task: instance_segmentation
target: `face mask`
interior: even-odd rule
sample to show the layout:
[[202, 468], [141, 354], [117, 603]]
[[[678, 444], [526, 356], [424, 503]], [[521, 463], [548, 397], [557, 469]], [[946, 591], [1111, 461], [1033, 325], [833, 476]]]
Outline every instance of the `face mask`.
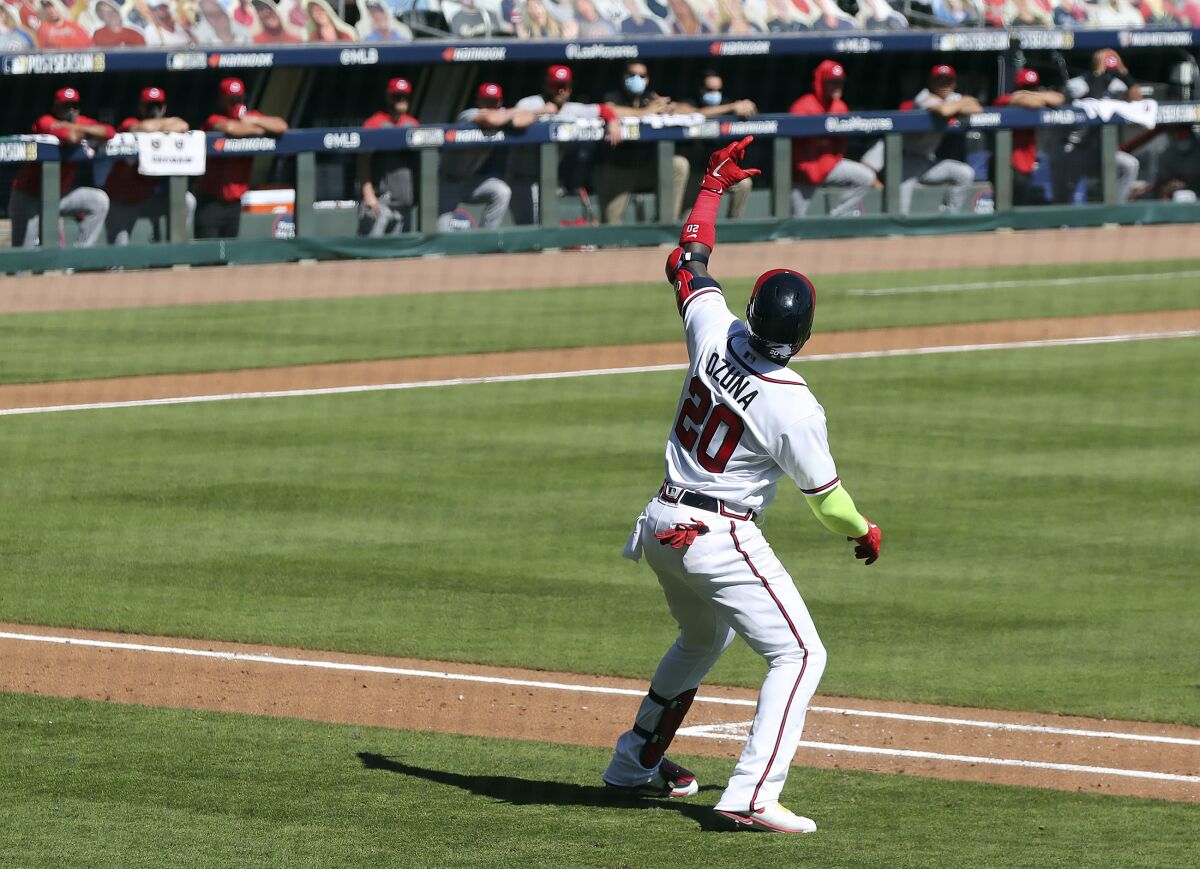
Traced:
[[625, 78], [624, 83], [626, 90], [631, 94], [635, 96], [639, 96], [645, 92], [647, 84], [647, 78], [639, 75], [630, 75]]
[[722, 102], [722, 92], [718, 91], [707, 91], [703, 94], [702, 101], [707, 106], [719, 106]]

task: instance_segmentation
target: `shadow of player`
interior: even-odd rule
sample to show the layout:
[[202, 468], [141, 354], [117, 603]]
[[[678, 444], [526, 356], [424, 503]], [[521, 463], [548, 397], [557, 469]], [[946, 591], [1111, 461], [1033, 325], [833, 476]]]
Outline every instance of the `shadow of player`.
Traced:
[[[381, 770], [422, 779], [440, 784], [452, 786], [513, 805], [543, 805], [552, 806], [575, 805], [630, 810], [662, 809], [675, 811], [695, 822], [704, 830], [714, 832], [734, 832], [733, 827], [713, 812], [711, 807], [678, 800], [631, 797], [603, 786], [592, 786], [498, 775], [468, 775], [449, 771], [430, 769], [408, 764], [387, 756], [360, 751], [357, 755], [365, 769]], [[721, 791], [718, 785], [700, 787], [701, 791]]]

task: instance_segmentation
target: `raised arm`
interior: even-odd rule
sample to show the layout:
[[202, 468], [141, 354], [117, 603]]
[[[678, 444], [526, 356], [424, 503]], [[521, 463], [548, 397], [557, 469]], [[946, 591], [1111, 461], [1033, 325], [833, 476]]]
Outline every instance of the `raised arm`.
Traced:
[[682, 229], [679, 246], [669, 257], [666, 270], [668, 281], [674, 285], [679, 270], [684, 267], [695, 277], [705, 277], [709, 275], [706, 267], [716, 239], [715, 224], [721, 197], [725, 190], [743, 180], [761, 174], [759, 169], [744, 169], [740, 164], [753, 137], [747, 137], [714, 152], [711, 156], [694, 205]]

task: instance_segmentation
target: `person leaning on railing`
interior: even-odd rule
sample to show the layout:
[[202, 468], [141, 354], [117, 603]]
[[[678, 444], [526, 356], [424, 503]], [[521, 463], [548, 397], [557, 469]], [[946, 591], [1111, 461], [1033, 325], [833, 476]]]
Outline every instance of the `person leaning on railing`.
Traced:
[[[1045, 192], [1033, 184], [1033, 174], [1038, 165], [1037, 132], [1035, 128], [1014, 129], [1012, 136], [1012, 204], [1017, 206], [1046, 204]], [[1042, 87], [1039, 74], [1031, 68], [1025, 68], [1018, 71], [1014, 78], [1015, 91], [998, 96], [992, 104], [998, 107], [1010, 107], [1031, 109], [1056, 108], [1063, 105], [1065, 97], [1061, 92]]]
[[[248, 191], [253, 162], [253, 156], [212, 158], [208, 161], [206, 173], [197, 184], [196, 238], [233, 238], [238, 235], [241, 213], [241, 198]], [[283, 118], [248, 109], [245, 102], [246, 94], [245, 84], [238, 78], [225, 78], [219, 84], [218, 111], [209, 116], [203, 130], [219, 132], [229, 138], [281, 135], [288, 130], [288, 124]]]
[[[480, 229], [497, 229], [506, 215], [511, 197], [511, 190], [507, 182], [490, 171], [489, 161], [501, 159], [496, 149], [483, 144], [478, 147], [444, 149], [439, 168], [438, 231], [446, 232], [460, 227], [455, 212], [460, 203], [484, 204]], [[457, 116], [456, 124], [476, 124], [484, 131], [495, 132], [510, 128], [516, 130], [525, 129], [537, 120], [535, 112], [503, 108], [503, 91], [497, 83], [484, 82], [477, 90], [475, 107], [466, 109]]]
[[[940, 210], [951, 213], [958, 212], [965, 201], [967, 191], [976, 176], [973, 168], [962, 161], [950, 159], [938, 160], [936, 153], [944, 137], [944, 131], [937, 131], [904, 136], [903, 153], [903, 179], [900, 190], [900, 213], [909, 213], [913, 194], [918, 185], [947, 187]], [[931, 71], [927, 87], [918, 93], [913, 101], [913, 108], [926, 111], [937, 118], [945, 119], [947, 124], [957, 124], [959, 117], [980, 113], [983, 106], [973, 97], [956, 92], [957, 73], [949, 64], [938, 63]]]
[[[73, 86], [56, 90], [51, 111], [38, 118], [32, 129], [32, 133], [55, 136], [63, 147], [106, 141], [116, 135], [113, 127], [80, 114], [80, 94]], [[72, 188], [79, 167], [79, 162], [61, 159], [59, 214], [76, 217], [79, 221], [79, 233], [75, 247], [89, 247], [95, 244], [103, 230], [110, 203], [107, 194], [102, 190], [90, 187]], [[38, 245], [41, 230], [52, 236], [57, 236], [57, 227], [45, 228], [40, 226], [41, 196], [41, 163], [31, 162], [23, 165], [13, 182], [9, 206], [13, 247]]]
[[[573, 102], [573, 72], [568, 66], [552, 65], [545, 72], [542, 93], [527, 96], [517, 101], [514, 109], [534, 113], [539, 120], [576, 121], [602, 121], [605, 125], [605, 141], [611, 145], [619, 145], [623, 137], [620, 115], [628, 110], [605, 104]], [[509, 147], [506, 178], [512, 193], [511, 205], [514, 221], [521, 225], [537, 224], [540, 220], [540, 169], [538, 148], [534, 146]]]
[[[657, 178], [656, 143], [625, 142], [618, 145], [601, 149], [596, 165], [594, 182], [600, 202], [602, 221], [607, 224], [620, 224], [632, 193], [654, 191]], [[651, 90], [648, 69], [644, 63], [633, 61], [626, 65], [622, 90], [610, 93], [605, 99], [606, 103], [630, 115], [673, 114], [677, 110], [672, 100]], [[690, 162], [680, 154], [675, 154], [672, 161], [673, 195], [664, 214], [672, 221], [680, 211], [690, 172]]]
[[[1052, 165], [1055, 202], [1066, 204], [1073, 200], [1081, 178], [1099, 176], [1101, 169], [1101, 127], [1082, 125], [1067, 132], [1062, 138], [1061, 153]], [[1091, 68], [1087, 73], [1070, 79], [1065, 87], [1070, 100], [1103, 99], [1130, 101], [1141, 99], [1141, 91], [1117, 52], [1111, 49], [1102, 49], [1093, 53]], [[1118, 150], [1115, 155], [1117, 175], [1117, 198], [1120, 203], [1129, 200], [1140, 166], [1138, 159], [1132, 154]]]
[[[138, 161], [136, 157], [116, 161], [105, 182], [105, 190], [111, 202], [106, 224], [108, 244], [127, 245], [138, 217], [148, 217], [152, 220], [155, 240], [159, 240], [158, 221], [169, 213], [169, 194], [163, 179], [141, 175], [138, 170]], [[166, 95], [163, 89], [151, 86], [143, 89], [140, 93], [138, 115], [124, 119], [118, 130], [123, 133], [184, 133], [190, 129], [184, 118], [166, 115]], [[185, 192], [185, 224], [190, 234], [196, 207], [196, 200], [192, 192]]]
[[[679, 114], [694, 113], [710, 118], [731, 117], [750, 118], [758, 113], [758, 106], [750, 99], [727, 99], [724, 78], [713, 68], [704, 71], [696, 105], [677, 103], [672, 107]], [[700, 141], [679, 147], [678, 152], [688, 158], [691, 166], [691, 177], [685, 198], [691, 198], [698, 191], [704, 168], [713, 146], [711, 141]], [[752, 190], [751, 178], [746, 178], [727, 188], [724, 198], [728, 200], [728, 218], [741, 219], [746, 212]]]

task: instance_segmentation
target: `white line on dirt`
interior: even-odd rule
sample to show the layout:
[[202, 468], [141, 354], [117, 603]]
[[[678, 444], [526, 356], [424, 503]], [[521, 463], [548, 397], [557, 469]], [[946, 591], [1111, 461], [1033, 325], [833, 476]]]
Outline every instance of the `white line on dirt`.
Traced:
[[[392, 391], [473, 384], [516, 382], [684, 370], [684, 363], [524, 374], [501, 375], [398, 383], [357, 385], [304, 389], [186, 396], [152, 399], [0, 409], [0, 416], [24, 415], [70, 411], [130, 408], [257, 399], [334, 395], [354, 393]], [[1084, 337], [956, 345], [811, 355], [797, 358], [799, 363], [981, 351], [1069, 346], [1194, 337], [1200, 336], [1200, 330], [1174, 330]]]
[[[820, 750], [955, 762], [960, 763], [1023, 767], [1061, 771], [1193, 783], [1200, 783], [1200, 776], [1073, 764], [967, 755], [948, 754], [915, 750], [898, 749], [801, 740], [800, 747]], [[750, 729], [751, 721], [742, 723], [692, 727], [679, 729], [678, 735], [721, 740], [743, 740]]]
[[1138, 282], [1200, 277], [1200, 271], [1186, 271], [1092, 276], [1079, 278], [1038, 279], [1034, 278], [920, 286], [876, 288], [855, 288], [842, 291], [847, 296], [872, 297], [913, 294], [949, 292], [967, 290], [1013, 288], [1032, 286], [1059, 286], [1106, 283]]
[[[593, 685], [518, 679], [441, 671], [283, 657], [259, 654], [210, 650], [0, 631], [0, 639], [129, 651], [168, 654], [223, 660], [393, 675], [576, 692], [641, 697], [646, 693], [642, 690]], [[1011, 730], [1171, 744], [1200, 746], [1200, 739], [1104, 731], [926, 716], [820, 706], [811, 706], [810, 712], [917, 721], [927, 723], [970, 726], [998, 730]], [[735, 706], [754, 707], [757, 702], [750, 699], [696, 696], [696, 702]], [[690, 729], [719, 728], [727, 725], [702, 725]]]

